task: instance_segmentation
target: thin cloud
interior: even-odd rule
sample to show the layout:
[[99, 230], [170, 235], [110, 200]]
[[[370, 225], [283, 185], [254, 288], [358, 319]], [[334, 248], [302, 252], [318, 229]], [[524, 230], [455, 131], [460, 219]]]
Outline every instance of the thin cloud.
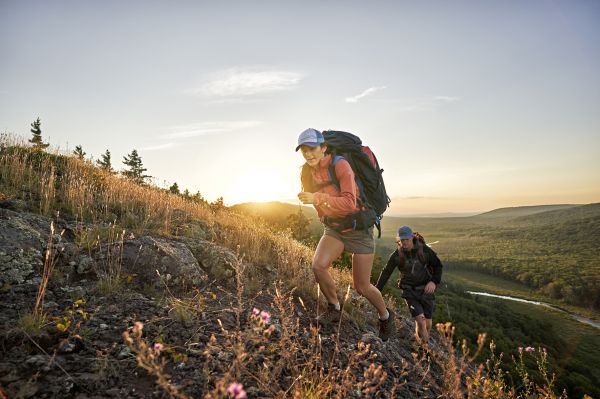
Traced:
[[435, 96], [434, 99], [435, 101], [440, 102], [451, 102], [458, 101], [459, 99], [458, 97], [448, 96]]
[[222, 121], [220, 122], [205, 122], [174, 126], [167, 128], [172, 132], [161, 135], [161, 138], [168, 139], [179, 139], [216, 134], [220, 134], [243, 130], [259, 126], [263, 123], [259, 121]]
[[365, 90], [361, 93], [355, 96], [346, 98], [345, 101], [351, 103], [355, 103], [364, 98], [370, 95], [371, 95], [377, 91], [382, 90], [387, 88], [387, 86], [381, 86], [377, 87], [371, 87]]
[[237, 99], [255, 96], [262, 94], [292, 90], [297, 88], [303, 77], [301, 73], [291, 71], [275, 70], [264, 70], [232, 68], [226, 70], [220, 71], [214, 74], [203, 84], [198, 88], [187, 91], [191, 94], [203, 97], [222, 99]]
[[432, 96], [434, 97], [414, 100], [413, 99], [413, 103], [400, 108], [401, 111], [411, 112], [426, 111], [436, 109], [446, 104], [458, 101], [461, 99], [459, 97], [449, 96]]
[[172, 148], [178, 146], [178, 144], [171, 142], [163, 144], [152, 146], [151, 146], [140, 148], [140, 151], [155, 151], [167, 149]]

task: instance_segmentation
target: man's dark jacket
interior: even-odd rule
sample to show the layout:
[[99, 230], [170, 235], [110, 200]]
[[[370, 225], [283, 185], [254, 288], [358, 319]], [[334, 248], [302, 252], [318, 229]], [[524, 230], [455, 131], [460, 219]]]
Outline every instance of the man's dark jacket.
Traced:
[[[398, 249], [391, 254], [385, 267], [382, 271], [375, 285], [381, 292], [396, 266], [401, 272], [400, 287], [420, 288], [425, 286], [429, 281], [433, 281], [437, 285], [441, 283], [442, 269], [442, 264], [437, 255], [431, 248], [415, 240], [413, 249], [408, 251], [403, 249]], [[421, 247], [423, 255], [419, 260], [418, 252]], [[402, 258], [398, 251], [402, 251], [404, 256]]]

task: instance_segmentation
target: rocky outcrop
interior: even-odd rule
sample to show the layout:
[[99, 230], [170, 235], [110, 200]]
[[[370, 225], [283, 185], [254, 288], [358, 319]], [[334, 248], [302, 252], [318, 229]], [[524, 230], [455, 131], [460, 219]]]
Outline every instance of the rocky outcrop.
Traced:
[[97, 273], [107, 273], [118, 268], [127, 273], [135, 276], [135, 280], [144, 283], [160, 284], [161, 277], [177, 284], [187, 283], [198, 284], [207, 278], [207, 274], [200, 266], [198, 261], [190, 250], [184, 243], [165, 238], [144, 236], [139, 238], [130, 239], [120, 243], [106, 244], [101, 246], [99, 250], [93, 253], [92, 262]]
[[191, 251], [196, 259], [199, 261], [199, 265], [213, 278], [220, 281], [231, 279], [235, 273], [235, 268], [239, 261], [237, 256], [232, 251], [228, 249], [205, 240], [196, 240], [185, 238], [183, 241]]
[[[76, 229], [91, 229], [92, 225], [75, 227], [64, 221], [56, 221], [51, 253], [58, 267], [69, 276], [80, 278], [96, 278], [118, 273], [125, 273], [133, 277], [134, 281], [141, 284], [162, 285], [165, 278], [171, 284], [198, 284], [209, 278], [226, 281], [234, 275], [238, 258], [231, 250], [204, 239], [155, 237], [148, 235], [136, 237], [127, 232], [125, 239], [114, 242], [102, 243], [89, 249], [82, 249], [76, 243]], [[20, 284], [30, 280], [42, 268], [51, 227], [51, 219], [29, 213], [13, 211], [9, 209], [0, 209], [0, 287], [7, 285]], [[189, 223], [185, 226], [193, 232], [195, 237], [207, 237], [207, 226], [197, 223]]]
[[42, 253], [45, 243], [45, 236], [49, 230], [49, 221], [35, 215], [18, 213], [7, 209], [0, 209], [0, 288], [16, 284], [21, 284], [33, 278], [35, 270], [40, 270], [43, 265]]

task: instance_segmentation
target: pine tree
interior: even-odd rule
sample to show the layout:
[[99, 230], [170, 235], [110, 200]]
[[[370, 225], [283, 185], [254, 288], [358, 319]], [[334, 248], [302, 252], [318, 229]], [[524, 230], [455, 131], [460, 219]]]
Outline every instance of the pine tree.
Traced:
[[203, 203], [206, 203], [206, 201], [199, 191], [198, 191], [192, 196], [192, 200], [197, 203], [199, 204]]
[[172, 186], [170, 186], [169, 191], [171, 193], [176, 194], [180, 194], [180, 191], [177, 182], [174, 182]]
[[101, 169], [106, 171], [110, 173], [114, 173], [111, 162], [111, 154], [109, 150], [107, 149], [105, 153], [101, 154], [101, 158], [100, 160], [96, 160], [96, 162]]
[[31, 124], [32, 129], [30, 130], [33, 135], [29, 142], [33, 144], [33, 148], [37, 150], [43, 150], [49, 146], [49, 143], [43, 143], [42, 137], [41, 124], [39, 116], [36, 121]]
[[148, 170], [143, 167], [142, 160], [138, 153], [136, 149], [133, 149], [132, 152], [123, 158], [123, 163], [130, 168], [122, 172], [123, 175], [131, 179], [135, 182], [139, 184], [145, 184], [146, 180], [150, 178], [151, 176], [143, 174]]
[[86, 154], [83, 150], [81, 145], [77, 145], [73, 153], [75, 155], [79, 158], [77, 159], [83, 160]]
[[220, 210], [224, 208], [224, 201], [223, 197], [218, 197], [214, 202], [210, 203], [210, 207], [215, 211]]

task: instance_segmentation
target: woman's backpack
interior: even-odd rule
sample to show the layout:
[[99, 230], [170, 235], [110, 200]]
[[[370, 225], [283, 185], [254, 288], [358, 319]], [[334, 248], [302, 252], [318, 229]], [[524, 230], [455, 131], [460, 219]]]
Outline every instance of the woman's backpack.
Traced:
[[[339, 189], [340, 185], [335, 172], [335, 165], [339, 160], [344, 159], [349, 163], [354, 173], [360, 196], [359, 200], [362, 206], [371, 210], [375, 214], [374, 223], [381, 237], [381, 230], [380, 221], [385, 210], [389, 207], [390, 199], [386, 192], [385, 186], [382, 175], [383, 171], [380, 167], [375, 155], [368, 146], [363, 146], [360, 138], [348, 132], [330, 130], [322, 132], [328, 148], [327, 153], [332, 154], [332, 161], [329, 168], [329, 175], [332, 183]], [[307, 187], [311, 192], [318, 191], [319, 187], [315, 187], [311, 181], [310, 171], [305, 164], [302, 171], [302, 183], [306, 191]]]

